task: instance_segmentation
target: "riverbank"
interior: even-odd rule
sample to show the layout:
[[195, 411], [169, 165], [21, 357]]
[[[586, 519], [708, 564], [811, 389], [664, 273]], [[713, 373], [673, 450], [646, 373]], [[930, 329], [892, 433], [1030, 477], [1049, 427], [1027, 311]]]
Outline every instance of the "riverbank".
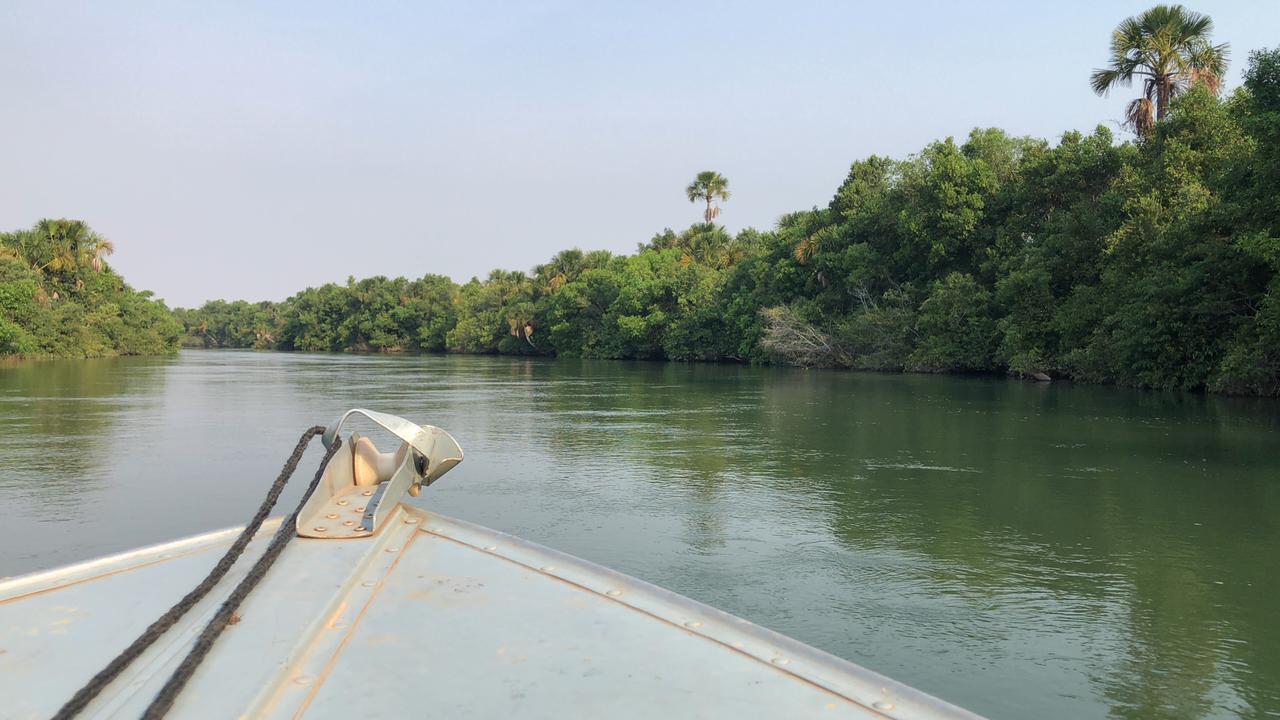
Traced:
[[307, 288], [280, 302], [217, 301], [174, 311], [125, 285], [102, 261], [112, 247], [78, 221], [43, 221], [31, 230], [0, 235], [0, 355], [91, 356], [170, 353], [179, 345], [280, 350], [432, 352], [777, 364], [900, 372], [1013, 374], [1138, 387], [1280, 397], [1280, 210], [1273, 201], [1280, 174], [1280, 50], [1253, 53], [1243, 87], [1224, 100], [1197, 84], [1172, 102], [1167, 116], [1136, 141], [1117, 143], [1109, 129], [1065, 133], [1058, 144], [977, 128], [961, 143], [947, 137], [902, 160], [874, 156], [855, 162], [827, 206], [784, 215], [773, 230], [730, 233], [712, 221], [660, 232], [629, 255], [566, 249], [529, 272], [497, 270], [462, 284], [432, 273], [416, 279], [375, 277]]
[[529, 272], [497, 270], [462, 284], [431, 273], [416, 279], [375, 277], [307, 288], [281, 302], [210, 302], [199, 308], [174, 311], [189, 345], [311, 351], [449, 351], [462, 353], [781, 364], [902, 372], [1001, 373], [1150, 388], [1280, 396], [1280, 211], [1272, 200], [1280, 168], [1280, 50], [1252, 54], [1243, 89], [1222, 100], [1198, 84], [1172, 102], [1168, 115], [1140, 140], [1119, 143], [1108, 129], [1065, 133], [1057, 143], [976, 128], [962, 143], [948, 137], [901, 161], [877, 156], [856, 161], [827, 206], [784, 215], [773, 230], [731, 233], [711, 222], [660, 232], [629, 255], [566, 249]]
[[86, 358], [128, 355], [167, 355], [177, 351], [182, 330], [166, 306], [144, 291], [135, 291], [104, 261], [114, 250], [114, 245], [80, 221], [44, 219], [30, 229], [0, 234], [0, 357], [47, 358]]

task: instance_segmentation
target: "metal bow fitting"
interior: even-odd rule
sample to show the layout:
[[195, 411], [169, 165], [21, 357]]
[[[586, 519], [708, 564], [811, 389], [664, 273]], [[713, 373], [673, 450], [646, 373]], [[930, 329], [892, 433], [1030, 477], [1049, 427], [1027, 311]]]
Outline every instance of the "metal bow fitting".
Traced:
[[422, 487], [432, 483], [463, 460], [463, 451], [454, 438], [438, 427], [418, 425], [395, 415], [357, 408], [346, 412], [327, 427], [321, 439], [325, 446], [331, 447], [347, 420], [354, 415], [361, 415], [403, 441], [394, 453], [380, 453], [368, 439], [352, 432], [349, 442], [344, 442], [331, 461], [314, 493], [298, 515], [297, 528], [299, 535], [317, 538], [347, 538], [368, 536], [376, 530], [406, 492], [416, 496]]

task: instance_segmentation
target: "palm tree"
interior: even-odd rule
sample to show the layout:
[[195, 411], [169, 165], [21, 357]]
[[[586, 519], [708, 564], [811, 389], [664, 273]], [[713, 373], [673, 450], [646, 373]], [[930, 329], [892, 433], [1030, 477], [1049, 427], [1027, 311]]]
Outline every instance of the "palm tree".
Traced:
[[705, 200], [706, 208], [704, 215], [705, 222], [710, 223], [719, 215], [720, 208], [712, 205], [714, 200], [727, 201], [730, 197], [727, 179], [715, 171], [704, 171], [699, 173], [686, 189], [687, 196], [691, 203], [700, 200]]
[[534, 272], [539, 282], [553, 294], [566, 284], [576, 279], [585, 269], [585, 254], [578, 248], [560, 251], [550, 262], [535, 267]]
[[114, 244], [110, 241], [95, 234], [96, 242], [90, 246], [82, 248], [82, 258], [88, 261], [95, 272], [102, 272], [104, 265], [104, 259], [114, 253]]
[[796, 246], [794, 250], [794, 256], [801, 265], [806, 264], [816, 256], [826, 242], [834, 238], [837, 234], [838, 226], [834, 225], [827, 225], [804, 237]]
[[1110, 66], [1092, 73], [1091, 84], [1096, 93], [1105, 96], [1116, 85], [1130, 86], [1135, 76], [1143, 77], [1143, 95], [1127, 105], [1126, 122], [1140, 136], [1148, 135], [1157, 121], [1165, 117], [1171, 100], [1193, 84], [1201, 84], [1217, 95], [1226, 69], [1229, 44], [1211, 45], [1209, 38], [1214, 26], [1209, 16], [1187, 10], [1181, 5], [1158, 5], [1136, 16], [1128, 18], [1118, 25], [1112, 36]]
[[31, 250], [28, 256], [39, 271], [70, 273], [87, 266], [99, 273], [103, 268], [105, 257], [114, 253], [114, 245], [94, 231], [83, 221], [59, 219], [41, 219], [28, 235]]
[[695, 262], [716, 269], [724, 269], [734, 264], [741, 259], [742, 254], [723, 227], [708, 224], [695, 226], [679, 236], [678, 245], [683, 251], [681, 262], [686, 266]]

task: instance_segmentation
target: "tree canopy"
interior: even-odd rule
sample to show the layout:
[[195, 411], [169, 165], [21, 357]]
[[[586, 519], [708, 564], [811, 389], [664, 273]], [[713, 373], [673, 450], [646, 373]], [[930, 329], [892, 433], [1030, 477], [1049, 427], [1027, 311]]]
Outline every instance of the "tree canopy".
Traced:
[[115, 250], [113, 245], [80, 220], [42, 219], [30, 229], [0, 234], [0, 356], [11, 355], [31, 357], [88, 357], [162, 354], [176, 351], [181, 329], [164, 304], [152, 299], [150, 293], [133, 291], [104, 261]]
[[[1280, 52], [1253, 53], [1244, 86], [1224, 100], [1199, 83], [1170, 98], [1168, 111], [1141, 143], [1118, 143], [1109, 129], [1064, 133], [1057, 143], [1013, 136], [992, 127], [935, 142], [903, 160], [874, 156], [854, 162], [827, 206], [785, 214], [771, 230], [732, 233], [710, 222], [658, 233], [631, 255], [565, 250], [530, 272], [497, 270], [459, 286], [438, 275], [412, 280], [378, 277], [306, 290], [280, 303], [217, 303], [178, 312], [191, 345], [307, 350], [436, 351], [529, 355], [777, 363], [896, 371], [1034, 374], [1148, 387], [1280, 396], [1280, 208], [1275, 193], [1280, 174]], [[697, 184], [697, 200], [711, 193], [709, 182]]]
[[180, 333], [186, 345], [308, 351], [437, 352], [774, 363], [893, 371], [1010, 373], [1173, 389], [1280, 396], [1280, 111], [1280, 49], [1251, 53], [1243, 86], [1220, 98], [1228, 47], [1211, 43], [1211, 19], [1177, 6], [1161, 6], [1124, 21], [1113, 35], [1111, 65], [1091, 77], [1099, 93], [1141, 77], [1145, 104], [1130, 116], [1139, 141], [1119, 142], [1103, 125], [1088, 133], [1067, 131], [1055, 143], [980, 127], [963, 138], [943, 138], [902, 159], [873, 156], [855, 161], [827, 205], [784, 214], [772, 229], [731, 232], [713, 222], [730, 191], [724, 175], [704, 170], [685, 189], [689, 201], [706, 203], [701, 224], [658, 232], [629, 255], [569, 248], [529, 271], [496, 270], [462, 284], [432, 273], [415, 279], [375, 277], [308, 288], [281, 302], [218, 301], [175, 311], [126, 285], [105, 261], [115, 247], [80, 220], [42, 220], [28, 230], [0, 234], [0, 355], [91, 356], [172, 351]]

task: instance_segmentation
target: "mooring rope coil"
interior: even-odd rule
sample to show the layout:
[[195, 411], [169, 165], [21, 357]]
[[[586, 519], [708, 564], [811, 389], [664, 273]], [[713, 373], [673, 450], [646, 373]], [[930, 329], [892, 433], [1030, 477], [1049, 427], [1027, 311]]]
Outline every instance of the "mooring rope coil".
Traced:
[[[54, 716], [53, 720], [69, 720], [81, 712], [136, 659], [218, 584], [238, 559], [260, 529], [301, 460], [310, 441], [324, 432], [325, 427], [315, 426], [305, 431], [252, 519], [207, 576], [83, 686]], [[297, 516], [317, 486], [330, 460], [342, 444], [340, 438], [334, 438], [297, 507], [282, 523], [267, 548], [245, 577], [239, 582], [197, 639], [197, 641], [141, 716], [147, 720], [155, 720], [164, 717], [243, 601], [259, 582], [295, 535], [294, 528]]]

